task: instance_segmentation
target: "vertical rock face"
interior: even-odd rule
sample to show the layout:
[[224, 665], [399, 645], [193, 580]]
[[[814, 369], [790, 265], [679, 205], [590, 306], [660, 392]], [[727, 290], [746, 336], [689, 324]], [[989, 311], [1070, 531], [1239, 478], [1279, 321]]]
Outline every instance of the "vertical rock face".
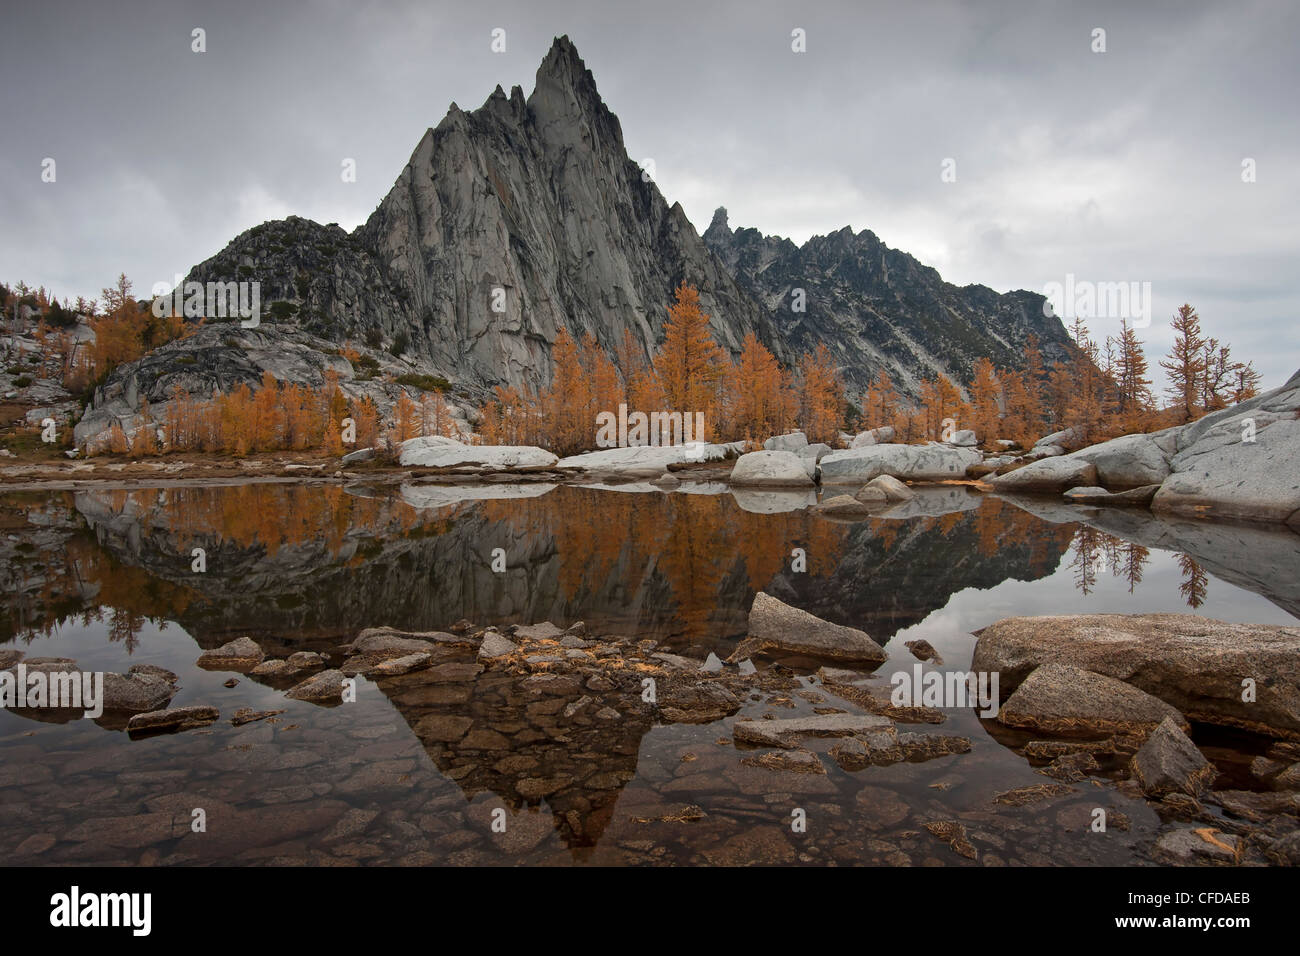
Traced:
[[655, 185], [627, 155], [619, 122], [601, 100], [594, 79], [567, 38], [557, 39], [538, 70], [532, 96], [498, 87], [479, 109], [467, 113], [454, 104], [438, 126], [425, 132], [395, 184], [368, 220], [351, 235], [296, 219], [291, 230], [274, 223], [246, 233], [190, 276], [200, 280], [265, 277], [264, 302], [284, 298], [300, 308], [288, 321], [311, 324], [318, 334], [359, 338], [376, 329], [384, 341], [406, 340], [408, 358], [459, 383], [484, 386], [549, 383], [550, 347], [561, 325], [578, 338], [589, 331], [611, 353], [628, 327], [647, 355], [660, 336], [674, 286], [684, 280], [698, 286], [717, 341], [735, 351], [750, 330], [782, 357], [787, 357], [770, 315], [738, 285], [700, 239], [679, 205], [669, 206]]
[[[188, 282], [260, 282], [260, 352], [274, 353], [276, 343], [320, 353], [312, 368], [351, 363], [355, 379], [410, 372], [447, 378], [475, 401], [497, 384], [543, 386], [552, 378], [551, 346], [561, 325], [578, 338], [589, 332], [612, 353], [628, 329], [646, 354], [659, 342], [674, 287], [682, 280], [696, 285], [718, 343], [735, 354], [750, 331], [786, 365], [821, 342], [831, 348], [853, 395], [882, 368], [889, 369], [902, 393], [914, 395], [920, 378], [943, 373], [968, 382], [975, 357], [988, 354], [996, 364], [1019, 367], [1026, 334], [1037, 333], [1048, 361], [1062, 354], [1068, 340], [1058, 320], [1042, 317], [1042, 296], [949, 286], [931, 269], [881, 244], [872, 233], [844, 230], [797, 247], [790, 242], [728, 227], [723, 209], [702, 239], [677, 204], [669, 206], [652, 180], [627, 155], [619, 122], [602, 101], [594, 80], [566, 36], [556, 40], [537, 72], [534, 92], [495, 90], [481, 107], [469, 113], [453, 105], [439, 125], [426, 131], [394, 185], [365, 224], [352, 232], [295, 217], [256, 226], [191, 271]], [[146, 397], [155, 407], [177, 381], [200, 394], [257, 381], [268, 366], [244, 353], [238, 327], [228, 319], [220, 328], [153, 354], [147, 375], [130, 363], [117, 371], [96, 399], [96, 417], [83, 431], [103, 430], [109, 417], [129, 416]], [[343, 358], [335, 347], [345, 341], [364, 352], [365, 364]], [[807, 290], [807, 312], [790, 311], [792, 288]], [[223, 362], [220, 374], [206, 374], [215, 355]]]
[[620, 124], [601, 99], [592, 76], [567, 38], [557, 39], [537, 72], [535, 90], [526, 100], [518, 86], [507, 97], [499, 86], [480, 109], [468, 114], [453, 106], [439, 126], [425, 134], [392, 190], [357, 235], [419, 322], [411, 340], [423, 340], [433, 357], [482, 382], [545, 384], [550, 375], [549, 347], [561, 325], [577, 336], [589, 332], [612, 351], [628, 327], [647, 352], [661, 330], [673, 286], [683, 279], [699, 286], [719, 342], [735, 349], [750, 329], [776, 348], [774, 329], [765, 311], [739, 289], [702, 242], [678, 205], [669, 207], [656, 187], [626, 155]]
[[[981, 285], [958, 287], [943, 281], [938, 273], [902, 251], [890, 249], [867, 229], [855, 234], [847, 227], [827, 236], [815, 236], [800, 247], [787, 239], [763, 235], [753, 228], [731, 229], [725, 207], [718, 209], [703, 238], [741, 284], [773, 312], [781, 334], [796, 354], [824, 343], [831, 350], [851, 386], [864, 387], [879, 369], [887, 371], [899, 392], [916, 398], [921, 380], [943, 374], [962, 384], [971, 381], [975, 359], [986, 356], [998, 367], [1022, 368], [1028, 335], [1036, 335], [1046, 365], [1067, 357], [1073, 343], [1058, 318], [1043, 315], [1044, 296], [1023, 290], [1001, 294]], [[803, 290], [803, 311], [798, 311], [794, 290]]]

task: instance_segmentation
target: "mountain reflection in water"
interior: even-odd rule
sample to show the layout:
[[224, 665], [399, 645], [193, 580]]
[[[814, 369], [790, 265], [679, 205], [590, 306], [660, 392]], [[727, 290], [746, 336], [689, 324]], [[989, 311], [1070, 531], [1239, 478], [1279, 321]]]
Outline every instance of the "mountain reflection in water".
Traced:
[[[198, 652], [247, 634], [275, 658], [306, 649], [329, 653], [367, 627], [444, 631], [461, 619], [484, 624], [586, 621], [588, 635], [623, 635], [687, 657], [726, 656], [745, 632], [749, 606], [759, 589], [823, 618], [864, 629], [891, 654], [879, 676], [914, 663], [902, 640], [925, 636], [957, 668], [968, 666], [974, 630], [1009, 614], [1190, 610], [1230, 620], [1289, 623], [1300, 609], [1300, 537], [1284, 530], [1157, 519], [1145, 511], [1110, 511], [978, 495], [961, 486], [930, 489], [884, 516], [853, 523], [827, 521], [809, 510], [807, 493], [683, 493], [534, 486], [344, 488], [333, 484], [248, 484], [227, 487], [0, 494], [0, 638], [30, 656], [73, 657], [83, 669], [125, 670], [135, 662], [155, 663], [181, 674], [183, 688], [172, 705], [217, 704], [224, 719], [207, 731], [136, 741], [83, 720], [40, 725], [13, 711], [0, 713], [0, 853], [49, 846], [29, 862], [564, 862], [900, 862], [917, 856], [912, 837], [878, 838], [892, 827], [911, 834], [924, 816], [972, 814], [994, 790], [1044, 782], [970, 713], [952, 714], [942, 732], [971, 737], [974, 753], [850, 774], [832, 765], [823, 776], [756, 769], [731, 746], [726, 724], [662, 725], [578, 685], [584, 707], [560, 735], [517, 680], [476, 664], [472, 651], [440, 650], [432, 682], [426, 672], [365, 684], [357, 705], [327, 709], [284, 699], [280, 683], [196, 669]], [[1158, 823], [1143, 805], [1116, 797], [1135, 828], [1097, 850], [1052, 823], [1000, 817], [1003, 861], [1129, 862], [1140, 837]], [[792, 852], [780, 817], [791, 800], [834, 822], [835, 839]], [[794, 673], [778, 702], [783, 718], [846, 705]], [[210, 840], [188, 834], [188, 807], [203, 799], [225, 821]], [[284, 717], [233, 729], [226, 720], [237, 707], [286, 710]], [[510, 838], [493, 836], [488, 814], [505, 811]], [[740, 717], [772, 712], [767, 701], [745, 701]], [[206, 551], [206, 572], [191, 571], [193, 548]]]
[[[770, 514], [746, 512], [730, 495], [621, 493], [562, 486], [538, 497], [473, 501], [440, 508], [416, 508], [397, 494], [359, 495], [334, 486], [248, 484], [235, 487], [57, 493], [23, 508], [43, 535], [15, 557], [13, 586], [6, 589], [3, 636], [47, 633], [68, 613], [107, 613], [114, 640], [129, 641], [144, 619], [177, 621], [206, 648], [236, 632], [340, 638], [381, 623], [416, 631], [444, 628], [459, 619], [506, 624], [584, 619], [594, 628], [687, 646], [730, 642], [743, 635], [748, 607], [756, 590], [796, 596], [798, 605], [820, 616], [861, 627], [880, 640], [918, 621], [963, 587], [989, 587], [1007, 578], [1035, 579], [1054, 571], [1076, 530], [1046, 523], [1010, 505], [957, 490], [961, 510], [847, 524], [827, 522], [807, 510]], [[193, 547], [206, 551], [206, 573], [191, 572]], [[22, 568], [39, 566], [40, 589], [23, 582]], [[795, 548], [806, 554], [806, 572], [792, 571]], [[493, 571], [493, 550], [504, 551], [505, 572]]]

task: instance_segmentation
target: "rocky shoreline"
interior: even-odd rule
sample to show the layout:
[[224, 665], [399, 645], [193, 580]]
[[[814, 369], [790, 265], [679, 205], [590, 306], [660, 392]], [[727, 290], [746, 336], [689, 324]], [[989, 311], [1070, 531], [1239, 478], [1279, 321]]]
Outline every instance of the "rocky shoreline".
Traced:
[[647, 491], [708, 490], [707, 484], [753, 495], [803, 493], [805, 503], [835, 519], [868, 518], [908, 500], [915, 486], [959, 484], [1004, 495], [1052, 496], [1072, 506], [1140, 508], [1176, 516], [1276, 523], [1300, 529], [1300, 372], [1282, 387], [1185, 425], [1155, 433], [1128, 435], [1067, 453], [1068, 431], [1046, 436], [1026, 453], [979, 453], [973, 432], [956, 432], [949, 441], [915, 445], [893, 444], [891, 428], [841, 436], [843, 449], [808, 442], [801, 432], [769, 438], [761, 451], [747, 451], [744, 443], [614, 448], [561, 458], [539, 447], [474, 445], [443, 437], [415, 438], [401, 444], [396, 462], [383, 460], [374, 449], [362, 449], [339, 458], [271, 454], [249, 458], [179, 457], [134, 461], [93, 460], [0, 465], [0, 489], [162, 486], [175, 483], [234, 483], [255, 481], [364, 482], [460, 485], [545, 483]]
[[[712, 653], [703, 661], [661, 651], [654, 641], [592, 635], [584, 624], [477, 626], [463, 620], [445, 632], [410, 633], [386, 627], [368, 629], [333, 649], [271, 657], [247, 636], [202, 653], [197, 667], [230, 674], [227, 689], [249, 679], [281, 693], [282, 707], [230, 710], [217, 699], [171, 708], [180, 678], [151, 664], [106, 676], [103, 727], [138, 740], [170, 734], [253, 733], [279, 734], [295, 701], [347, 714], [358, 685], [370, 681], [401, 709], [406, 731], [467, 797], [490, 791], [522, 826], [482, 851], [438, 828], [435, 843], [464, 864], [537, 851], [556, 835], [570, 849], [595, 846], [610, 831], [625, 861], [656, 862], [655, 843], [632, 838], [693, 826], [717, 813], [675, 797], [720, 793], [760, 837], [731, 834], [714, 846], [705, 839], [698, 862], [831, 862], [1039, 864], [1053, 860], [1053, 843], [1117, 834], [1150, 862], [1178, 865], [1294, 865], [1300, 862], [1300, 704], [1292, 674], [1262, 673], [1255, 701], [1232, 703], [1237, 675], [1300, 660], [1300, 628], [1252, 628], [1178, 614], [1005, 619], [979, 633], [971, 670], [995, 669], [1003, 679], [999, 713], [979, 722], [989, 740], [944, 731], [946, 723], [967, 708], [928, 700], [899, 704], [879, 668], [886, 654], [860, 630], [832, 625], [761, 593], [750, 614], [749, 635], [725, 662]], [[932, 789], [961, 778], [978, 746], [1010, 746], [1042, 782], [992, 789], [967, 810], [903, 797], [893, 788], [924, 764], [944, 762]], [[619, 799], [640, 773], [640, 741], [653, 727], [716, 725], [721, 735], [707, 752], [684, 749], [677, 765], [630, 805]], [[95, 838], [139, 847], [161, 864], [201, 862], [214, 847], [179, 835], [168, 814], [108, 820]], [[791, 807], [811, 806], [838, 791], [846, 777], [858, 791], [853, 815], [826, 820], [834, 839], [797, 851], [782, 832]], [[1201, 749], [1187, 734], [1207, 722], [1250, 729], [1259, 754], [1248, 763], [1249, 786], [1220, 748]], [[28, 658], [7, 650], [0, 669], [77, 669], [72, 660]], [[308, 822], [337, 809], [327, 792], [300, 806]], [[84, 824], [44, 859], [74, 858]], [[916, 641], [908, 650], [945, 676], [934, 648]], [[304, 858], [319, 862], [333, 850], [316, 847]], [[483, 820], [461, 820], [468, 832], [483, 829]]]

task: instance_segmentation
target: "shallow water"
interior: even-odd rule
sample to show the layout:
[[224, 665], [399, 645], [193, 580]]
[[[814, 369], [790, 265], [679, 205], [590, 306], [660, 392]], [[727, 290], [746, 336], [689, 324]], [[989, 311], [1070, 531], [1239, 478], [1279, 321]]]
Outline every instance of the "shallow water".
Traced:
[[[141, 739], [84, 718], [61, 723], [0, 711], [0, 855], [15, 863], [830, 863], [984, 865], [1142, 862], [1160, 821], [1144, 802], [1117, 793], [1106, 774], [1023, 809], [992, 803], [996, 792], [1050, 782], [1011, 748], [1025, 740], [960, 709], [934, 731], [971, 738], [971, 752], [847, 773], [825, 755], [835, 741], [814, 740], [825, 774], [769, 769], [731, 741], [732, 718], [708, 724], [666, 724], [626, 707], [616, 720], [548, 713], [509, 676], [476, 668], [472, 651], [446, 649], [433, 670], [359, 684], [358, 701], [330, 708], [284, 698], [287, 685], [197, 668], [198, 653], [247, 634], [275, 658], [303, 649], [329, 653], [367, 626], [443, 631], [461, 619], [483, 624], [586, 621], [589, 636], [647, 639], [686, 657], [727, 656], [744, 633], [749, 604], [760, 589], [824, 618], [866, 629], [891, 655], [875, 672], [882, 680], [917, 663], [903, 642], [924, 637], [944, 656], [946, 670], [968, 669], [976, 630], [1010, 614], [1171, 611], [1245, 622], [1293, 624], [1300, 609], [1300, 537], [1286, 531], [1157, 520], [1145, 512], [1118, 512], [976, 496], [961, 487], [935, 489], [901, 512], [853, 524], [828, 522], [803, 509], [806, 495], [738, 494], [684, 484], [680, 492], [496, 485], [465, 487], [248, 484], [236, 487], [0, 494], [0, 644], [36, 657], [73, 657], [82, 670], [124, 671], [134, 663], [159, 664], [182, 677], [173, 705], [213, 704], [223, 719], [205, 729]], [[790, 692], [753, 694], [737, 716], [791, 717], [830, 707], [858, 713], [804, 670], [789, 675]], [[1198, 732], [1197, 738], [1237, 787], [1260, 741]], [[977, 859], [959, 855], [923, 827], [944, 819], [964, 822]], [[1088, 830], [1095, 806], [1121, 811], [1128, 829]], [[236, 728], [228, 718], [240, 707], [285, 713]], [[193, 548], [205, 549], [206, 572], [191, 571]], [[194, 809], [206, 813], [206, 832], [193, 832]], [[800, 810], [807, 829], [791, 829]]]

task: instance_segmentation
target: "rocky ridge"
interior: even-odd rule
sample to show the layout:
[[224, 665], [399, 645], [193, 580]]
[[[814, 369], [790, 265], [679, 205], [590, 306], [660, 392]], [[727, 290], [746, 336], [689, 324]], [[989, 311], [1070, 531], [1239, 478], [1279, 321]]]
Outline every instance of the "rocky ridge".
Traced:
[[742, 285], [771, 311], [784, 338], [796, 352], [810, 351], [825, 342], [849, 383], [860, 391], [881, 370], [888, 373], [898, 392], [915, 400], [923, 380], [943, 375], [962, 385], [973, 378], [975, 359], [986, 356], [998, 367], [1021, 368], [1029, 335], [1036, 336], [1046, 364], [1069, 357], [1073, 343], [1058, 319], [1044, 314], [1044, 296], [1023, 290], [1001, 294], [980, 285], [958, 287], [943, 281], [938, 272], [903, 252], [888, 248], [870, 229], [854, 233], [850, 227], [811, 238], [801, 246], [779, 236], [766, 236], [752, 228], [731, 229], [726, 208], [718, 208], [703, 238]]
[[[122, 367], [98, 391], [77, 437], [82, 444], [118, 421], [130, 428], [143, 398], [159, 407], [175, 383], [197, 395], [256, 381], [268, 370], [284, 381], [316, 382], [325, 367], [335, 367], [349, 384], [363, 377], [353, 361], [330, 354], [346, 341], [365, 351], [372, 379], [381, 363], [389, 375], [409, 372], [448, 379], [468, 406], [483, 398], [494, 385], [545, 385], [551, 378], [550, 348], [561, 325], [613, 352], [627, 330], [646, 356], [660, 340], [673, 288], [683, 280], [697, 286], [716, 341], [734, 354], [751, 331], [786, 365], [822, 340], [832, 348], [851, 392], [862, 390], [879, 369], [887, 369], [905, 394], [914, 394], [920, 378], [944, 373], [963, 383], [980, 354], [1018, 368], [1027, 334], [1037, 334], [1049, 362], [1070, 346], [1059, 320], [1044, 316], [1042, 295], [952, 286], [907, 255], [886, 249], [873, 235], [842, 230], [797, 249], [787, 242], [732, 232], [718, 218], [703, 237], [626, 152], [619, 120], [606, 106], [572, 42], [561, 36], [540, 64], [532, 94], [497, 87], [480, 108], [468, 112], [453, 104], [441, 123], [425, 132], [393, 187], [365, 223], [352, 232], [294, 217], [255, 226], [190, 271], [186, 282], [260, 282], [263, 317], [251, 341], [232, 321]], [[806, 288], [810, 308], [794, 320], [781, 300], [791, 286]], [[282, 348], [292, 361], [267, 357]]]

